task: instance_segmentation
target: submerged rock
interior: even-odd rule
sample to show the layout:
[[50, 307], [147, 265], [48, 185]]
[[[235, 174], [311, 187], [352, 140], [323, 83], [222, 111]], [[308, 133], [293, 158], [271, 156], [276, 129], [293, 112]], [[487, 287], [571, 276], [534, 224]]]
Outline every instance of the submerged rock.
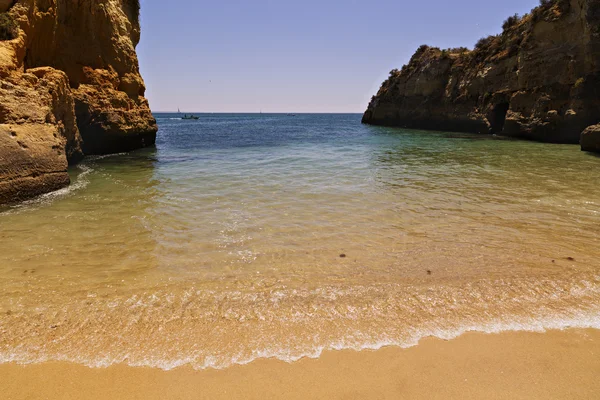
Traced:
[[600, 0], [557, 0], [540, 6], [524, 17], [507, 20], [502, 34], [481, 39], [472, 52], [464, 48], [445, 50], [422, 45], [408, 63], [400, 70], [393, 70], [369, 105], [363, 117], [363, 123], [401, 127], [500, 135], [547, 142], [579, 144], [582, 130], [600, 121]]
[[581, 139], [581, 145], [583, 151], [595, 152], [600, 153], [600, 123], [586, 128], [582, 134]]
[[7, 16], [18, 24], [18, 33], [13, 40], [0, 41], [0, 204], [19, 201], [69, 185], [68, 164], [80, 161], [84, 154], [104, 154], [126, 151], [153, 145], [156, 137], [157, 127], [145, 96], [145, 87], [140, 74], [135, 48], [140, 39], [139, 2], [127, 0], [18, 0], [0, 3], [0, 10], [7, 10]]

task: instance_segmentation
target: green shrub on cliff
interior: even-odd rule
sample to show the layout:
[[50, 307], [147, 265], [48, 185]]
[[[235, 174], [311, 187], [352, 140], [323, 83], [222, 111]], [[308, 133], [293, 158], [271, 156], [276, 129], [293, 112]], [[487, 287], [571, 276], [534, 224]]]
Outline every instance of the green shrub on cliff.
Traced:
[[400, 71], [397, 69], [392, 69], [389, 74], [389, 77], [392, 78], [400, 74]]
[[551, 6], [555, 4], [558, 5], [559, 8], [563, 9], [567, 8], [570, 4], [570, 0], [540, 0], [539, 2], [541, 7], [547, 7]]
[[555, 0], [556, 3], [561, 13], [567, 12], [570, 8], [571, 7], [571, 3], [570, 0]]
[[0, 40], [10, 40], [15, 39], [18, 35], [18, 26], [11, 14], [4, 12], [6, 13], [0, 13]]
[[416, 52], [418, 54], [424, 53], [426, 51], [431, 47], [423, 43], [423, 45], [419, 46], [419, 47]]
[[518, 14], [514, 14], [514, 15], [507, 18], [504, 22], [502, 26], [503, 30], [505, 31], [516, 25], [520, 20], [521, 19], [519, 15]]
[[533, 21], [536, 22], [541, 20], [552, 21], [558, 19], [563, 14], [569, 11], [571, 4], [571, 0], [540, 0], [540, 5], [533, 10], [532, 9], [532, 13]]
[[455, 48], [451, 48], [447, 50], [449, 53], [454, 54], [461, 54], [469, 52], [469, 49], [465, 47], [457, 47]]
[[475, 45], [475, 49], [480, 50], [487, 47], [493, 42], [496, 37], [496, 36], [491, 35], [491, 36], [481, 38], [478, 41]]

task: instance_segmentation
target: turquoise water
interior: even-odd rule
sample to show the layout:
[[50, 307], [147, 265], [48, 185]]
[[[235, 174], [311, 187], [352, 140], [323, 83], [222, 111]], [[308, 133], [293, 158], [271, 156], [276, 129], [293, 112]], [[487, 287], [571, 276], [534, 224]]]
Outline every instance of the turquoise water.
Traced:
[[572, 326], [600, 327], [600, 187], [600, 158], [579, 151], [577, 146], [544, 144], [478, 136], [361, 126], [360, 115], [249, 115], [202, 114], [199, 121], [182, 121], [177, 114], [157, 114], [159, 133], [156, 149], [89, 159], [72, 170], [72, 187], [0, 212], [0, 360], [20, 363], [65, 360], [96, 366], [123, 363], [169, 368], [181, 365], [221, 368], [267, 356], [291, 361], [304, 356], [318, 356], [323, 349], [361, 349], [390, 345], [409, 346], [426, 336], [453, 337], [465, 331], [539, 330]]

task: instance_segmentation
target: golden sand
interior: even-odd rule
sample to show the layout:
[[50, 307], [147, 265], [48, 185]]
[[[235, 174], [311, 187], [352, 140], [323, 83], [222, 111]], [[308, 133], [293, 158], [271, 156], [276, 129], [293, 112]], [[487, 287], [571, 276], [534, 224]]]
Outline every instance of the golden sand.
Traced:
[[405, 349], [391, 347], [376, 351], [355, 352], [351, 351], [327, 352], [318, 359], [306, 359], [290, 364], [274, 360], [259, 360], [248, 365], [236, 366], [222, 370], [194, 370], [186, 367], [166, 372], [156, 369], [115, 366], [105, 369], [94, 369], [66, 363], [54, 363], [23, 366], [7, 364], [0, 366], [2, 385], [2, 398], [11, 400], [32, 399], [145, 399], [436, 399], [600, 399], [600, 330], [570, 330], [541, 333], [512, 332], [493, 335], [470, 333], [450, 342], [426, 338], [416, 347]]

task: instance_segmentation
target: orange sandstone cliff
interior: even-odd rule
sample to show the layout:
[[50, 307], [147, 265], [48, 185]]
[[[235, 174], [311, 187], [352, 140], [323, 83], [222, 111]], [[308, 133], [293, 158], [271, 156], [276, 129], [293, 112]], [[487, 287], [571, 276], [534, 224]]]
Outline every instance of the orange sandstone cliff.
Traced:
[[584, 150], [600, 151], [600, 92], [600, 0], [548, 0], [524, 17], [511, 17], [504, 24], [502, 34], [481, 39], [472, 52], [464, 48], [444, 50], [423, 45], [401, 70], [393, 70], [369, 105], [362, 122], [370, 124], [435, 130], [489, 133], [539, 141], [563, 143], [581, 143]]
[[69, 185], [68, 165], [80, 161], [84, 155], [116, 153], [154, 145], [157, 127], [145, 96], [145, 86], [140, 74], [135, 48], [140, 39], [139, 0], [0, 0], [0, 47], [0, 204], [19, 201]]

